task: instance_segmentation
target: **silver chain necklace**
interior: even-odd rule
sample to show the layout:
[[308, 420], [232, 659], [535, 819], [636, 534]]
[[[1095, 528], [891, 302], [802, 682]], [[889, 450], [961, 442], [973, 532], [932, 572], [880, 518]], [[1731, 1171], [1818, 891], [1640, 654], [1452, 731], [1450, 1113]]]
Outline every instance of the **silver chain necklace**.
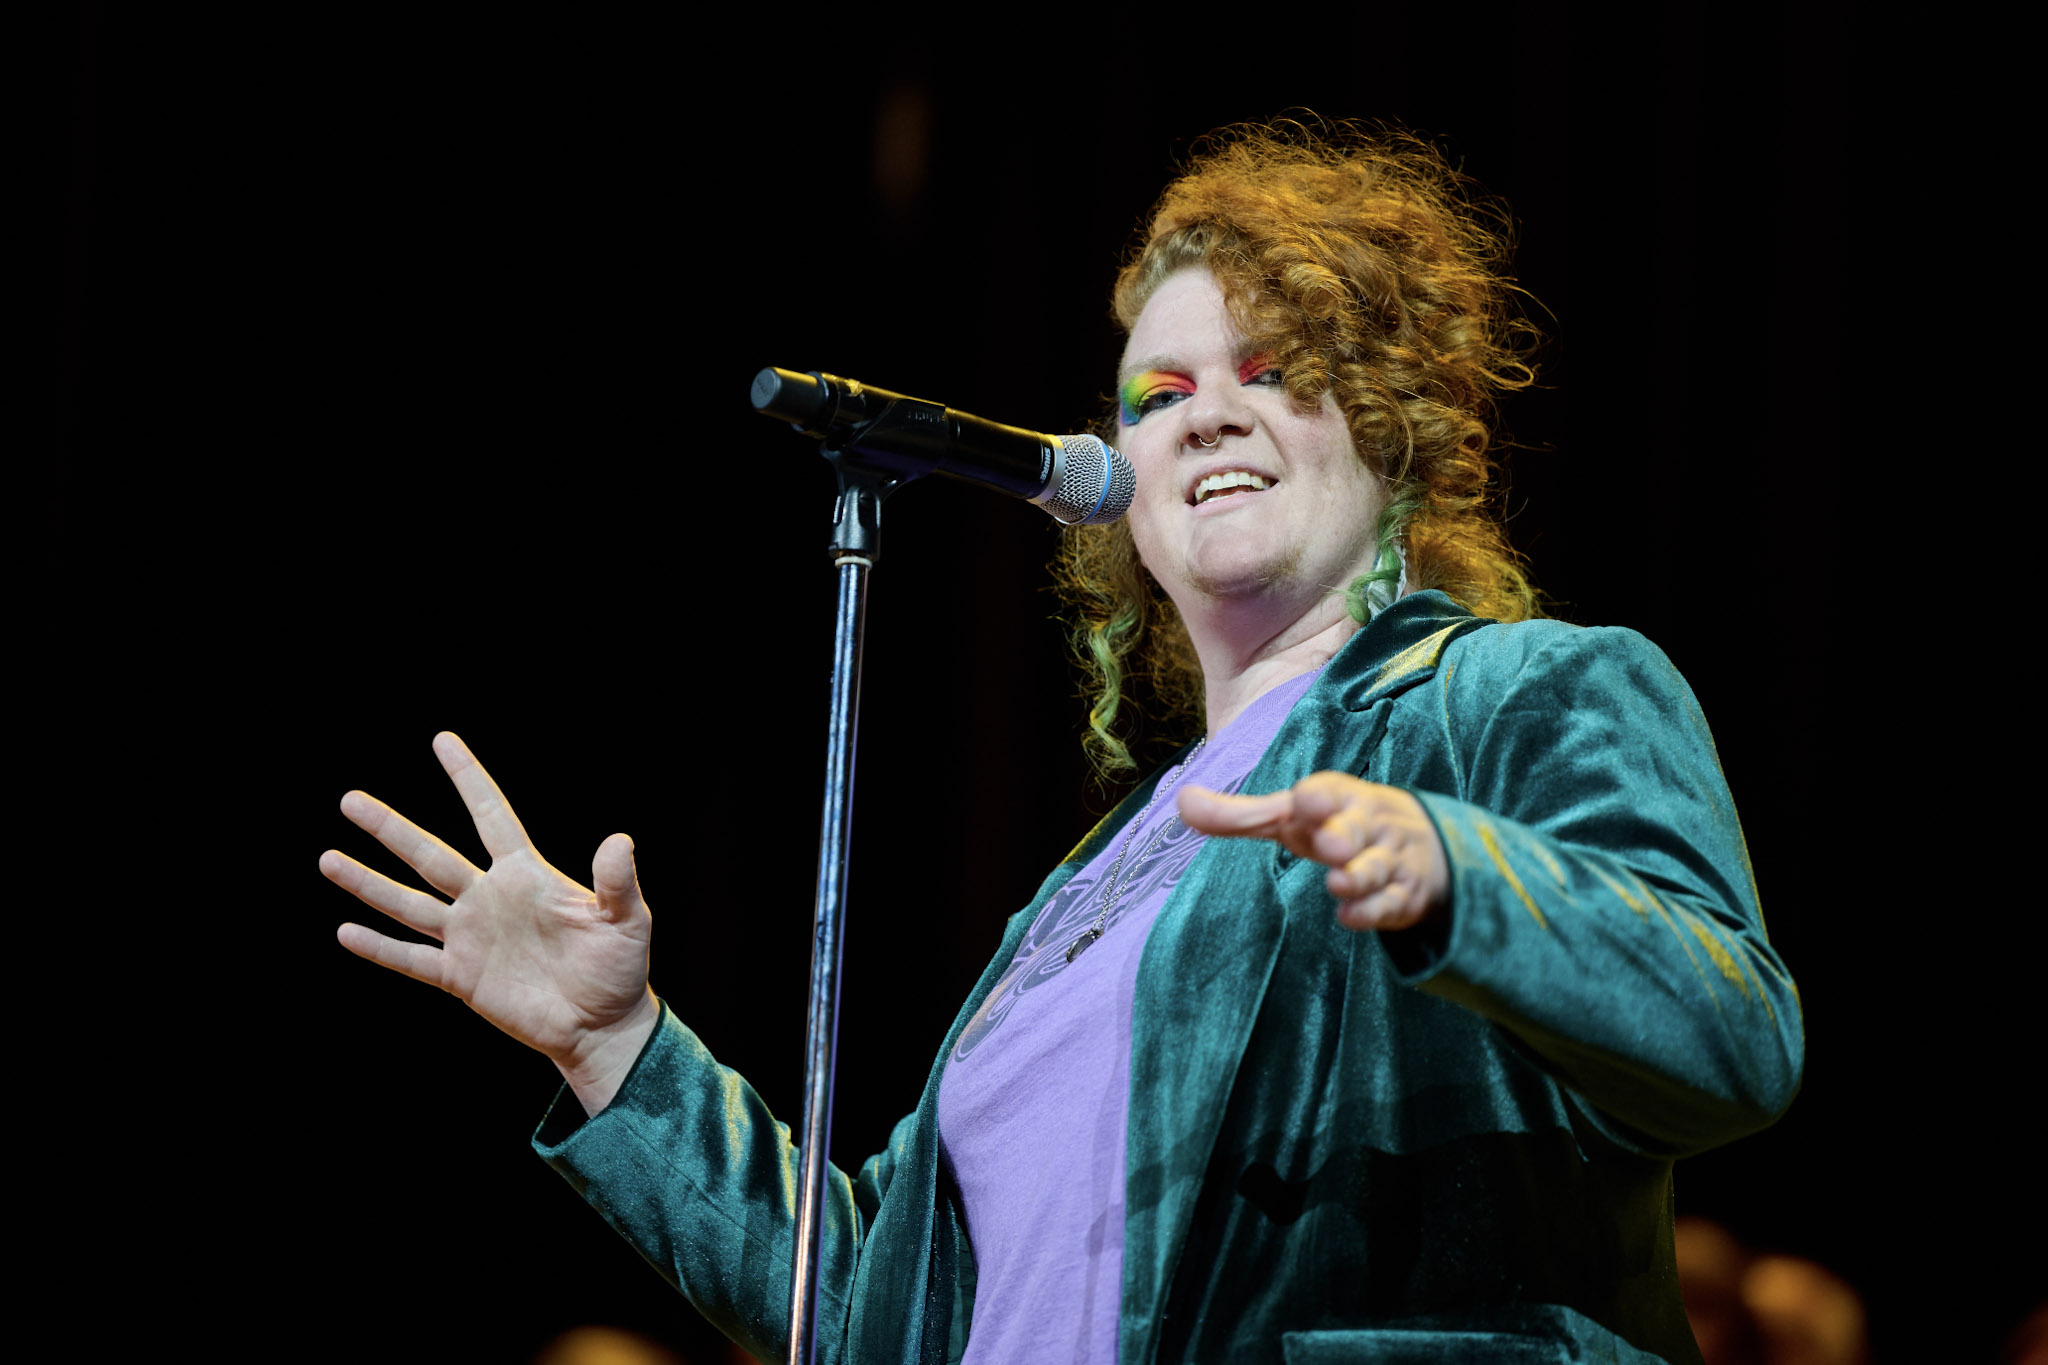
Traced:
[[1083, 951], [1104, 935], [1108, 917], [1128, 885], [1118, 888], [1117, 880], [1135, 835], [1158, 796], [1175, 784], [1206, 743], [1206, 735], [1200, 739], [1182, 762], [1167, 779], [1155, 788], [1131, 826], [1106, 879], [1103, 905], [1094, 922], [1066, 951], [1066, 961], [1071, 965]]

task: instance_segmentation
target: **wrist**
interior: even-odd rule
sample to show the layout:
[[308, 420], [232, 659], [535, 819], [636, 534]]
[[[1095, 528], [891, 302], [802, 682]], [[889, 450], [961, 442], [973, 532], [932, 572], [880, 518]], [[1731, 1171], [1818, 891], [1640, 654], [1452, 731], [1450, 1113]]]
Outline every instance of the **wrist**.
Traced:
[[610, 1104], [646, 1046], [659, 1019], [660, 1004], [650, 989], [644, 989], [641, 997], [629, 1011], [614, 1022], [586, 1032], [569, 1055], [552, 1059], [587, 1115], [594, 1117]]

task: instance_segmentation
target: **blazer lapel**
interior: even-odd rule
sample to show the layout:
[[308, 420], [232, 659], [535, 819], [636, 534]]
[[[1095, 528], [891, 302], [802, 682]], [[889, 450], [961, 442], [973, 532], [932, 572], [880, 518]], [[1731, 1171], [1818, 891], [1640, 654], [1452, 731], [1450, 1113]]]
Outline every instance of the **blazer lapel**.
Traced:
[[[1159, 916], [1144, 948], [1134, 1002], [1120, 1357], [1128, 1365], [1149, 1365], [1155, 1358], [1172, 1283], [1232, 1091], [1285, 939], [1286, 916], [1276, 888], [1293, 856], [1265, 841], [1216, 839], [1203, 848]], [[1485, 624], [1437, 592], [1415, 594], [1387, 610], [1349, 641], [1290, 715], [1244, 786], [1251, 793], [1275, 790], [1324, 767], [1364, 773], [1384, 727], [1384, 699], [1432, 677], [1444, 649], [1455, 637]]]
[[1283, 939], [1284, 919], [1271, 893], [1271, 850], [1258, 842], [1214, 840], [1202, 851], [1157, 919], [1144, 949], [1134, 1000], [1120, 1360], [1149, 1363], [1157, 1350], [1161, 1317], [1237, 1070], [1261, 1005]]

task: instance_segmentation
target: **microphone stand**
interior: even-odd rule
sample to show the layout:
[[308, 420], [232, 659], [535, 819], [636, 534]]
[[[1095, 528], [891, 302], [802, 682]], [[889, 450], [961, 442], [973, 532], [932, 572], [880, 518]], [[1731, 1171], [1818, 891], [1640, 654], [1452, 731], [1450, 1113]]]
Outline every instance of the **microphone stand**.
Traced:
[[878, 556], [880, 503], [902, 480], [863, 468], [830, 445], [821, 452], [837, 473], [839, 486], [831, 551], [839, 573], [825, 786], [821, 830], [807, 1032], [805, 1095], [792, 1278], [788, 1365], [813, 1365], [815, 1352], [820, 1224], [829, 1154], [842, 950], [868, 574]]
[[880, 504], [899, 485], [926, 472], [946, 473], [1040, 503], [1064, 522], [1114, 520], [1127, 510], [1135, 488], [1129, 463], [1094, 438], [1047, 437], [815, 371], [803, 374], [770, 367], [757, 372], [751, 390], [755, 409], [820, 439], [822, 454], [836, 471], [839, 488], [831, 550], [839, 575], [824, 807], [821, 834], [808, 1019], [805, 1098], [792, 1274], [788, 1365], [812, 1365], [815, 1355], [820, 1229], [828, 1164], [867, 578], [878, 556]]

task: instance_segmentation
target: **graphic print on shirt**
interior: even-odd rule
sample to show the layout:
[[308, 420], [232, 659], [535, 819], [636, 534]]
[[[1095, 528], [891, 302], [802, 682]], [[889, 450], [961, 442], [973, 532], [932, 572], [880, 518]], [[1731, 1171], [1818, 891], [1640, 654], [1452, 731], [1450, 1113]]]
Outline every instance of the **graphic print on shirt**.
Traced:
[[[953, 1056], [962, 1061], [1000, 1025], [1023, 995], [1058, 976], [1070, 966], [1066, 950], [1091, 927], [1102, 910], [1104, 888], [1100, 879], [1114, 866], [1114, 853], [1105, 850], [1107, 860], [1101, 857], [1067, 882], [1049, 901], [1022, 940], [1008, 969], [960, 1034]], [[1107, 935], [1137, 907], [1163, 902], [1205, 842], [1206, 836], [1190, 829], [1176, 814], [1168, 814], [1133, 850], [1118, 873], [1115, 902], [1103, 930]], [[1245, 783], [1242, 776], [1215, 790], [1234, 795]], [[1121, 847], [1121, 837], [1108, 848]]]

